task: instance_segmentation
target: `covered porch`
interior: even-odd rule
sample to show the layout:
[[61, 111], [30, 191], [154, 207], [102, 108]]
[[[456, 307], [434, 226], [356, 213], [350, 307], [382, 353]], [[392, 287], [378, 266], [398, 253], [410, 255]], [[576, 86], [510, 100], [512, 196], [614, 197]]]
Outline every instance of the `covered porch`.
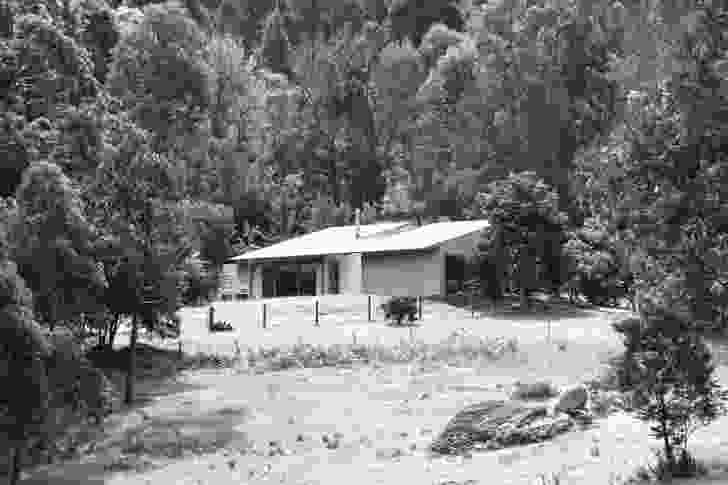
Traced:
[[305, 296], [314, 296], [339, 293], [339, 270], [338, 260], [325, 256], [318, 257], [296, 258], [277, 260], [267, 260], [250, 262], [250, 267], [248, 272], [250, 293], [252, 298], [263, 298]]

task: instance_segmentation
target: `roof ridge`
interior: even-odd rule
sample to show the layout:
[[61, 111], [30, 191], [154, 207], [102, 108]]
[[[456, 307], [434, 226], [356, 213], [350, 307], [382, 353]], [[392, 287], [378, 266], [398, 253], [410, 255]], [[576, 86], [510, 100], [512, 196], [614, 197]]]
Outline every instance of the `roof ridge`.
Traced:
[[410, 230], [415, 227], [410, 223], [404, 222], [400, 224], [396, 222], [392, 224], [398, 224], [393, 227], [367, 235], [360, 235], [358, 239], [372, 239], [385, 237], [390, 236], [401, 233], [407, 230]]

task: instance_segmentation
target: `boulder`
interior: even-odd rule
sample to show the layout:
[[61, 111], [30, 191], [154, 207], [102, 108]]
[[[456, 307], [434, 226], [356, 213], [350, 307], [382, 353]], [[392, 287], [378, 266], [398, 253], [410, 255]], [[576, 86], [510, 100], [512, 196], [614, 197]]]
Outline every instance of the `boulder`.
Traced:
[[489, 449], [494, 449], [521, 444], [537, 442], [549, 439], [570, 429], [575, 422], [567, 415], [548, 416], [547, 406], [540, 405], [536, 406], [523, 404], [511, 401], [487, 401], [468, 407], [457, 413], [446, 426], [444, 430], [430, 446], [431, 451], [441, 454], [458, 454], [464, 452], [478, 444], [482, 444]]
[[557, 413], [560, 412], [569, 414], [585, 408], [588, 398], [588, 391], [582, 384], [574, 387], [564, 390], [557, 399], [554, 409]]

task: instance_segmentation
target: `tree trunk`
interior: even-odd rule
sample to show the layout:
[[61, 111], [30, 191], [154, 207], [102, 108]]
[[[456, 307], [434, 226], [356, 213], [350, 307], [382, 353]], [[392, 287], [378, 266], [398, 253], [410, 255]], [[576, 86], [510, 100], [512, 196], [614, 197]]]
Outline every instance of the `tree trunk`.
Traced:
[[138, 321], [135, 315], [132, 320], [132, 325], [129, 349], [129, 357], [125, 390], [125, 405], [131, 405], [134, 400], [134, 384], [136, 373], [136, 358], [135, 354], [137, 341], [138, 327]]
[[280, 232], [283, 237], [287, 236], [288, 232], [288, 207], [286, 197], [287, 199], [287, 194], [285, 194], [285, 188], [281, 191], [283, 192], [282, 197], [280, 209]]
[[19, 483], [20, 479], [22, 464], [23, 451], [25, 443], [22, 441], [14, 445], [9, 485], [16, 485]]
[[660, 395], [659, 397], [660, 411], [660, 424], [666, 458], [671, 472], [674, 468], [675, 464], [675, 459], [672, 446], [669, 440], [669, 432], [667, 424], [667, 412], [666, 405], [664, 401], [664, 396]]
[[112, 350], [117, 332], [120, 324], [120, 315], [114, 315], [112, 321], [110, 325], [108, 334], [106, 338], [106, 345], [109, 350]]

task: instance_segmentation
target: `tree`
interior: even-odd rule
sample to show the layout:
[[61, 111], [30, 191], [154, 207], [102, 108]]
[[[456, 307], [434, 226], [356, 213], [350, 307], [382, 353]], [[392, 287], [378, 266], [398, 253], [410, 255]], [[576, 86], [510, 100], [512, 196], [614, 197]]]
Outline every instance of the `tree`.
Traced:
[[708, 322], [719, 316], [720, 311], [717, 296], [710, 293], [715, 283], [723, 280], [728, 268], [723, 264], [724, 242], [727, 236], [725, 220], [728, 197], [725, 187], [728, 164], [725, 136], [728, 131], [725, 115], [728, 111], [728, 103], [721, 81], [714, 68], [715, 62], [724, 57], [728, 47], [722, 35], [728, 23], [724, 8], [719, 5], [697, 7], [686, 17], [670, 55], [671, 75], [651, 88], [635, 94], [628, 100], [626, 114], [628, 152], [622, 163], [623, 175], [613, 189], [616, 197], [622, 236], [642, 258], [636, 275], [639, 282], [672, 299], [674, 305], [687, 309], [695, 319]]
[[171, 148], [178, 137], [191, 133], [204, 115], [210, 103], [210, 70], [205, 53], [206, 39], [198, 25], [186, 15], [186, 11], [171, 4], [152, 4], [144, 8], [142, 22], [132, 25], [113, 49], [113, 58], [108, 77], [108, 82], [111, 93], [118, 96], [132, 113], [141, 126], [155, 135], [154, 148], [163, 151]]
[[40, 162], [32, 165], [27, 169], [17, 193], [18, 211], [13, 240], [13, 252], [20, 271], [34, 292], [35, 308], [41, 319], [53, 329], [57, 323], [71, 323], [83, 313], [91, 312], [94, 307], [98, 307], [105, 282], [96, 265], [93, 248], [95, 233], [85, 216], [78, 192], [56, 164]]
[[[520, 291], [521, 303], [525, 309], [529, 306], [528, 296], [531, 291], [544, 286], [543, 271], [560, 267], [563, 256], [562, 245], [566, 239], [564, 231], [565, 215], [558, 210], [558, 195], [532, 172], [512, 174], [506, 179], [493, 182], [486, 193], [477, 194], [475, 216], [488, 218], [491, 223], [482, 245], [482, 252], [490, 256], [490, 261], [498, 261], [511, 267], [509, 271], [513, 282]], [[556, 278], [559, 275], [549, 275], [547, 279]]]
[[98, 204], [96, 208], [98, 221], [103, 222], [120, 246], [122, 256], [118, 261], [120, 284], [116, 286], [122, 293], [112, 295], [125, 308], [124, 313], [131, 317], [131, 333], [125, 402], [130, 405], [134, 400], [135, 356], [139, 325], [164, 336], [178, 332], [178, 320], [175, 314], [180, 305], [180, 291], [183, 276], [179, 270], [191, 251], [182, 230], [181, 215], [176, 207], [177, 192], [168, 161], [150, 149], [150, 135], [124, 120], [119, 127], [123, 134], [122, 142], [112, 156], [102, 164], [93, 188]]
[[9, 393], [5, 393], [0, 400], [0, 431], [14, 449], [10, 481], [12, 485], [18, 484], [27, 439], [40, 431], [48, 409], [48, 384], [45, 360], [51, 353], [51, 347], [37, 323], [33, 320], [29, 292], [25, 287], [13, 263], [5, 259], [0, 265], [0, 333], [0, 380], [5, 388], [14, 390]]
[[462, 31], [464, 26], [463, 18], [457, 1], [451, 0], [439, 0], [435, 1], [419, 0], [396, 0], [391, 2], [388, 15], [391, 22], [394, 33], [396, 39], [409, 38], [415, 46], [419, 46], [421, 40], [432, 24], [441, 23], [456, 31]]
[[234, 231], [232, 224], [212, 222], [204, 224], [205, 227], [202, 229], [200, 255], [204, 259], [210, 262], [216, 267], [220, 267], [233, 255], [231, 241]]
[[687, 449], [688, 438], [699, 426], [707, 424], [725, 412], [725, 405], [728, 393], [720, 389], [714, 376], [714, 367], [709, 349], [692, 326], [679, 316], [664, 309], [660, 305], [646, 310], [640, 319], [629, 319], [613, 326], [624, 338], [625, 351], [614, 363], [618, 370], [618, 380], [622, 389], [632, 393], [638, 419], [654, 424], [651, 428], [654, 437], [662, 441], [668, 474], [675, 477], [690, 475], [694, 470], [684, 468], [691, 463]]
[[286, 75], [290, 75], [291, 71], [289, 63], [289, 42], [284, 23], [284, 18], [279, 4], [268, 16], [265, 22], [262, 35], [260, 52], [261, 64], [267, 67], [272, 72]]

